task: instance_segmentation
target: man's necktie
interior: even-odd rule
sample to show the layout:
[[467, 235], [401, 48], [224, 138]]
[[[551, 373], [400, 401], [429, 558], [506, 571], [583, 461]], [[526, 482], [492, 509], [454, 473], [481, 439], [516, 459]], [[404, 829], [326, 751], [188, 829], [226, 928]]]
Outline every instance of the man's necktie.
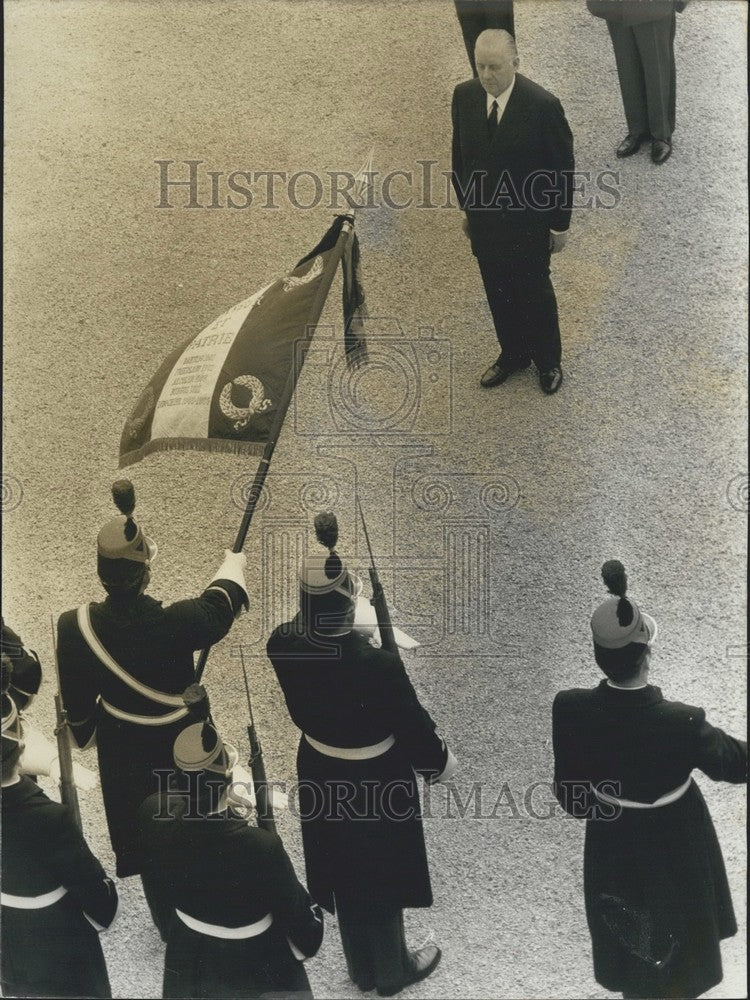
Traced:
[[498, 122], [498, 104], [496, 100], [493, 100], [491, 107], [490, 113], [487, 120], [488, 133], [490, 138], [493, 138], [497, 128]]

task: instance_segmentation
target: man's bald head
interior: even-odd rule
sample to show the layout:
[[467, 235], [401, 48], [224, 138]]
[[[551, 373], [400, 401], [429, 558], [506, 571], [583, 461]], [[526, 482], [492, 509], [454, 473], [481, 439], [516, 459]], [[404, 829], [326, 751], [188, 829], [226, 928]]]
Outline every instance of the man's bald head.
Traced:
[[496, 97], [510, 86], [519, 63], [515, 41], [511, 34], [501, 29], [487, 29], [478, 36], [475, 48], [475, 60], [478, 76], [482, 85], [487, 92]]

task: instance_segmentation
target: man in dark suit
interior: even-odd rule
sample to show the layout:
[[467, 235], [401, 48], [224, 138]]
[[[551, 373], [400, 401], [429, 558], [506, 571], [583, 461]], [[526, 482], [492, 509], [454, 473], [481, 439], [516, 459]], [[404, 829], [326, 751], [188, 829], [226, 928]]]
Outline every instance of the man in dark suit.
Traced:
[[499, 386], [514, 372], [527, 368], [532, 360], [538, 368], [541, 387], [547, 395], [556, 392], [562, 383], [561, 347], [556, 298], [550, 277], [550, 254], [564, 249], [572, 206], [573, 138], [560, 102], [555, 96], [516, 72], [519, 63], [514, 40], [506, 31], [487, 30], [478, 37], [475, 52], [479, 77], [456, 86], [452, 106], [453, 135], [452, 178], [460, 207], [465, 211], [464, 227], [480, 269], [502, 353], [481, 378], [483, 387]]
[[474, 51], [477, 39], [481, 32], [487, 29], [503, 29], [515, 37], [513, 0], [454, 0], [457, 15], [461, 28], [467, 52], [474, 76], [478, 76], [474, 56]]
[[589, 0], [587, 6], [593, 15], [606, 19], [613, 46], [627, 125], [628, 133], [616, 150], [616, 155], [621, 158], [634, 155], [646, 139], [651, 138], [651, 157], [655, 164], [663, 164], [672, 154], [672, 134], [675, 128], [676, 108], [676, 73], [674, 51], [676, 12], [683, 11], [687, 0]]

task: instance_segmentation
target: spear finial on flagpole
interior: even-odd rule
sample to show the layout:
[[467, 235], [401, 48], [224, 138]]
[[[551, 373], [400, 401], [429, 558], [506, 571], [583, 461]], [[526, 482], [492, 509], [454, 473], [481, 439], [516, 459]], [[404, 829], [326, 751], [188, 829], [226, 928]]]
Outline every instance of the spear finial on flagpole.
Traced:
[[373, 167], [375, 147], [372, 146], [362, 166], [354, 178], [354, 190], [352, 194], [349, 209], [343, 213], [347, 218], [344, 225], [347, 230], [353, 229], [353, 221], [357, 208], [364, 207], [367, 192], [373, 187]]

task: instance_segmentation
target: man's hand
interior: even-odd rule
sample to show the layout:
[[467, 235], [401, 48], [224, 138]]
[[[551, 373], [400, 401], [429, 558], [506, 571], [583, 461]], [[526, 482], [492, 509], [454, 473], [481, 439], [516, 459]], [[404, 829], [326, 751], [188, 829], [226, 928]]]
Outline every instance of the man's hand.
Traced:
[[568, 236], [568, 232], [556, 233], [550, 231], [550, 252], [553, 254], [561, 252], [564, 248], [566, 244]]
[[468, 219], [466, 215], [462, 215], [462, 229], [463, 233], [466, 238], [470, 238], [470, 233]]

